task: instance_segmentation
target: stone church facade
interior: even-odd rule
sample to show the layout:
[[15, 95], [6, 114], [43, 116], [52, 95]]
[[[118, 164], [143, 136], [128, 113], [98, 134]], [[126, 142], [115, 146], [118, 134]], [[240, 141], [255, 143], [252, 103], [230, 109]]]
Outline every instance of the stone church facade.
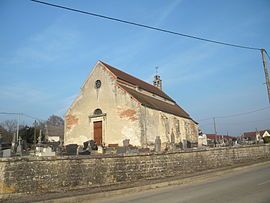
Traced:
[[119, 70], [99, 60], [82, 86], [79, 96], [76, 98], [67, 111], [65, 117], [65, 128], [64, 145], [77, 144], [82, 145], [82, 143], [88, 140], [95, 140], [98, 145], [114, 145], [123, 146], [123, 140], [128, 140], [131, 145], [139, 147], [149, 147], [153, 146], [157, 137], [161, 140], [163, 150], [169, 144], [174, 143], [187, 142], [196, 143], [198, 138], [198, 125], [176, 102], [161, 90], [161, 81], [159, 75], [155, 75], [154, 86]]

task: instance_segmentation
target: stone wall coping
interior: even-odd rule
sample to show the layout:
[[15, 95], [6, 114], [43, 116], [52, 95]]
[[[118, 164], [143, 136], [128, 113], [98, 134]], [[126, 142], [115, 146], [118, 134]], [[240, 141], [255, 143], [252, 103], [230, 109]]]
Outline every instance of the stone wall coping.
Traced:
[[236, 146], [230, 147], [220, 147], [216, 148], [200, 149], [184, 150], [180, 151], [168, 152], [164, 152], [156, 153], [158, 152], [144, 153], [140, 153], [134, 154], [136, 153], [130, 154], [115, 154], [95, 155], [82, 155], [62, 156], [41, 157], [31, 156], [21, 156], [23, 157], [18, 156], [16, 157], [0, 158], [0, 162], [10, 162], [27, 161], [25, 162], [34, 161], [50, 161], [71, 160], [75, 160], [96, 159], [117, 158], [133, 157], [152, 156], [157, 156], [177, 154], [188, 153], [200, 152], [217, 151], [234, 149], [245, 148], [257, 147], [270, 146], [270, 144], [261, 144], [257, 145], [243, 145], [235, 147]]

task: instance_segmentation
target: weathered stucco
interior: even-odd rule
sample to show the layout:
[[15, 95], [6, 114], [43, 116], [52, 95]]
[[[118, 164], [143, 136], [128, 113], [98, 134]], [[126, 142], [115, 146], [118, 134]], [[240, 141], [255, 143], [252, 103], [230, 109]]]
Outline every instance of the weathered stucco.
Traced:
[[[102, 121], [102, 140], [105, 145], [112, 144], [117, 144], [122, 145], [122, 141], [125, 139], [130, 139], [131, 144], [139, 146], [140, 144], [140, 128], [138, 118], [138, 111], [140, 104], [136, 101], [116, 84], [116, 80], [110, 72], [104, 68], [101, 64], [97, 63], [97, 64], [81, 89], [78, 99], [76, 99], [68, 110], [65, 117], [65, 136], [64, 141], [65, 145], [75, 143], [80, 145], [84, 142], [93, 138], [93, 121]], [[101, 109], [103, 114], [100, 116], [90, 118], [96, 109]], [[96, 79], [101, 81], [101, 87], [97, 89], [95, 86]]]
[[[93, 122], [98, 121], [102, 121], [102, 140], [104, 145], [114, 144], [123, 145], [123, 140], [128, 139], [133, 146], [152, 147], [158, 135], [161, 139], [163, 149], [170, 143], [178, 143], [184, 140], [188, 140], [191, 142], [197, 142], [197, 125], [190, 119], [183, 118], [167, 113], [156, 110], [143, 106], [120, 86], [119, 87], [117, 79], [108, 69], [98, 62], [83, 85], [80, 94], [68, 110], [65, 116], [65, 133], [64, 144], [77, 144], [81, 145], [86, 141], [94, 138], [94, 129]], [[95, 85], [96, 80], [101, 80], [101, 87], [96, 89]], [[94, 115], [95, 109], [100, 109], [103, 113], [99, 115]]]
[[166, 146], [172, 143], [179, 143], [187, 140], [193, 143], [197, 142], [198, 127], [192, 120], [180, 117], [170, 114], [141, 106], [141, 115], [145, 137], [148, 147], [155, 143], [156, 136], [160, 137], [162, 144], [162, 148], [166, 148]]

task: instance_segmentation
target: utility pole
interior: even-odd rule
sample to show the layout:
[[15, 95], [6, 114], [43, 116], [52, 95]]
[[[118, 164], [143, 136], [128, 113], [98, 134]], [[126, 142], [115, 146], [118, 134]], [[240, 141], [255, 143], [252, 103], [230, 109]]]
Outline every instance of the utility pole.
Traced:
[[257, 128], [255, 128], [256, 132], [256, 144], [258, 144], [260, 139], [260, 134]]
[[214, 126], [215, 140], [215, 146], [216, 148], [217, 139], [217, 135], [216, 124], [215, 117], [213, 117]]
[[266, 58], [265, 54], [265, 52], [266, 54], [265, 49], [261, 49], [262, 58], [263, 62], [263, 64], [265, 75], [267, 90], [269, 102], [270, 104], [270, 83], [268, 71], [267, 66]]

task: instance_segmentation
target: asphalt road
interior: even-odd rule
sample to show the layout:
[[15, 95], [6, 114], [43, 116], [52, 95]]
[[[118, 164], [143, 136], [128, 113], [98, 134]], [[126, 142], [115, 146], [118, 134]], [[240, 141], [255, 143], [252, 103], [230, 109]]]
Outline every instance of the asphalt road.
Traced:
[[229, 203], [270, 203], [270, 164], [269, 162], [265, 164], [256, 166], [243, 168], [243, 170], [231, 171], [218, 177], [211, 177], [211, 173], [208, 179], [202, 181], [190, 183], [188, 184], [157, 189], [129, 194], [124, 194], [108, 198], [102, 198], [90, 202], [101, 203], [110, 203], [114, 202], [121, 203], [127, 202], [130, 203], [134, 202], [145, 203], [183, 203], [187, 202], [192, 203], [217, 203]]

